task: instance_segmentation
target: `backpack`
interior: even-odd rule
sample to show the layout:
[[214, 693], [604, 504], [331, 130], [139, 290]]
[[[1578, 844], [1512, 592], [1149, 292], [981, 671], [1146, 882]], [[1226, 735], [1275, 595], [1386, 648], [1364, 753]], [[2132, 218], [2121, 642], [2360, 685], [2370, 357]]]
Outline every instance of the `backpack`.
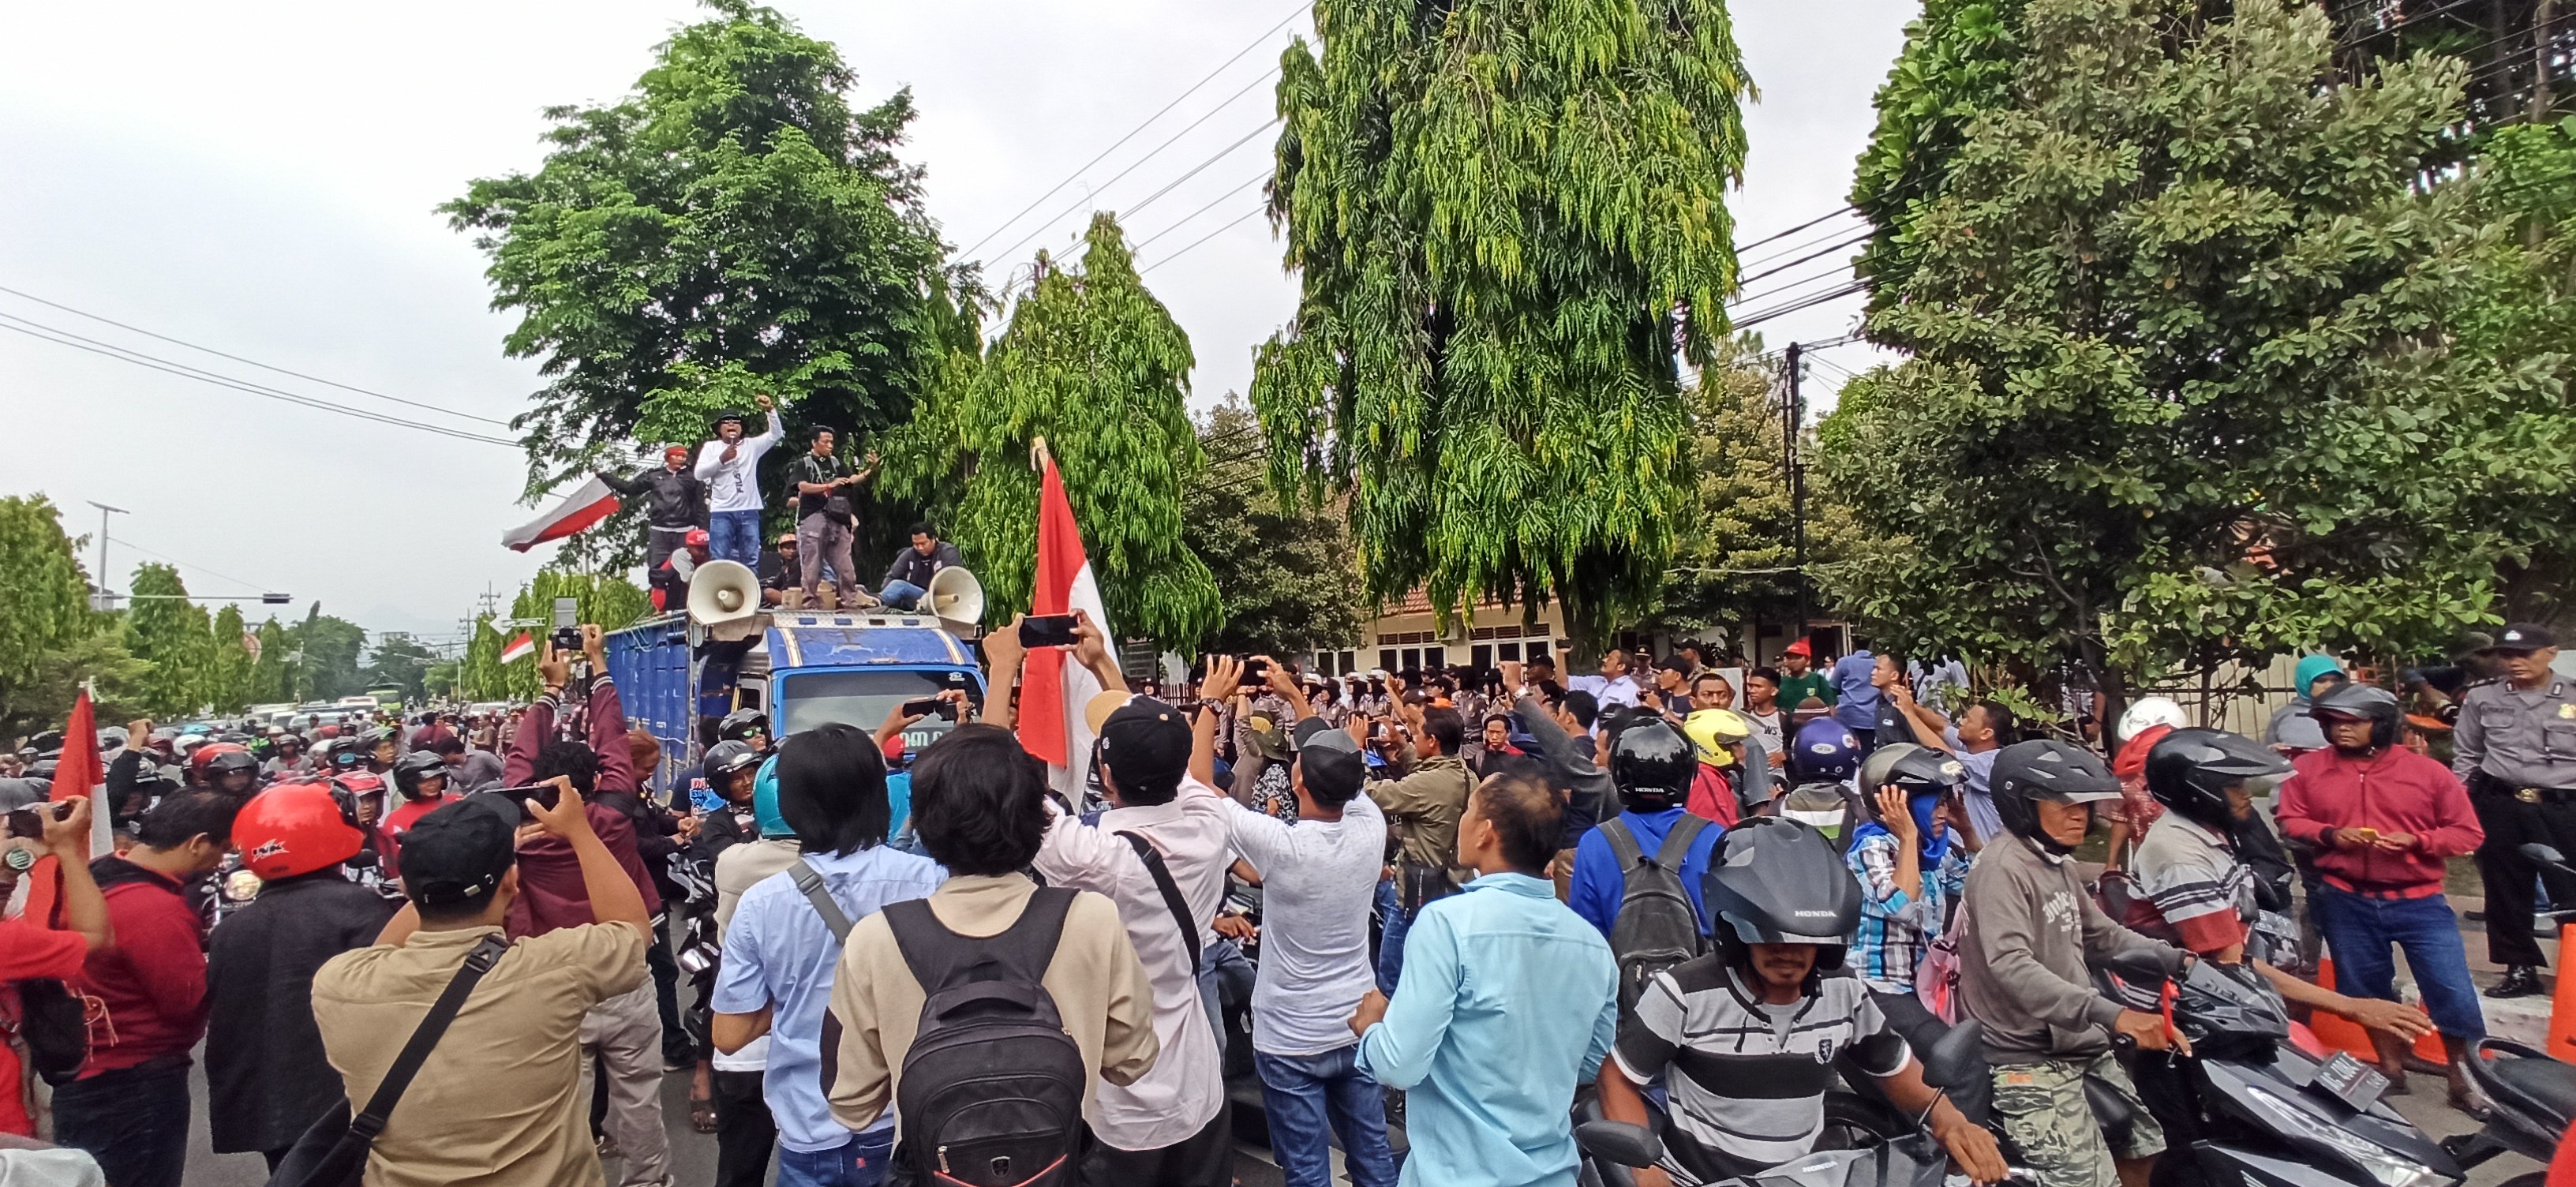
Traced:
[[[84, 1067], [91, 1052], [91, 1005], [98, 1000], [71, 988], [63, 981], [50, 978], [34, 978], [18, 981], [19, 1011], [15, 1024], [15, 1033], [27, 1050], [27, 1064], [49, 1084], [58, 1085], [72, 1081]], [[102, 1005], [97, 1012], [103, 1021], [105, 1013]]]
[[1623, 1019], [1633, 1016], [1635, 1004], [1656, 974], [1705, 953], [1709, 946], [1679, 872], [1695, 838], [1711, 822], [1686, 812], [1675, 821], [1655, 856], [1646, 857], [1624, 819], [1600, 825], [1624, 874], [1622, 896], [1609, 940], [1619, 973], [1619, 1008]]
[[1060, 887], [1039, 887], [1010, 929], [989, 938], [961, 937], [939, 922], [924, 899], [891, 904], [883, 911], [904, 961], [926, 993], [917, 1033], [900, 1070], [894, 1107], [903, 1121], [903, 1147], [896, 1165], [914, 1167], [922, 1180], [950, 1187], [1056, 1187], [1077, 1182], [1087, 1139], [1082, 1111], [1092, 1071], [1041, 982], [1055, 952], [1074, 892]]
[[1946, 1024], [1957, 1025], [1961, 1013], [1958, 992], [1961, 974], [1960, 950], [1968, 917], [1965, 902], [1955, 906], [1949, 925], [1928, 944], [1916, 971], [1915, 984], [1918, 999], [1930, 1013]]

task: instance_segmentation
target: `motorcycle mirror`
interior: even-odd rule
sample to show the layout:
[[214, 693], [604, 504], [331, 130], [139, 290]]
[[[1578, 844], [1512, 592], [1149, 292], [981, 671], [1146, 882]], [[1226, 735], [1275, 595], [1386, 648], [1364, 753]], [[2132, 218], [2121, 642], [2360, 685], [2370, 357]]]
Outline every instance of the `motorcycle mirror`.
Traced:
[[1937, 1088], [1954, 1089], [1972, 1081], [1976, 1076], [1982, 1055], [1982, 1036], [1980, 1024], [1973, 1020], [1964, 1020], [1951, 1028], [1922, 1053], [1922, 1078], [1927, 1085]]
[[1642, 1126], [1606, 1120], [1584, 1122], [1574, 1131], [1579, 1146], [1594, 1157], [1623, 1166], [1644, 1167], [1655, 1165], [1663, 1153], [1662, 1143], [1653, 1132]]
[[2566, 864], [2566, 859], [2560, 852], [2550, 845], [2534, 842], [2520, 845], [2517, 851], [2527, 859], [2544, 866], [2562, 866]]

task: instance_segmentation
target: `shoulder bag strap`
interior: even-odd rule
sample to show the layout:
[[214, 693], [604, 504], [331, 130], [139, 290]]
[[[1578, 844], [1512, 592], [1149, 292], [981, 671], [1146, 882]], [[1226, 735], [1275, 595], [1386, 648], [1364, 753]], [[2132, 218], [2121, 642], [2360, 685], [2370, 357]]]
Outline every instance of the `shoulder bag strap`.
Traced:
[[1614, 818], [1598, 826], [1598, 830], [1605, 836], [1623, 875], [1634, 868], [1643, 855], [1637, 839], [1624, 820]]
[[1019, 918], [1009, 928], [990, 939], [993, 955], [1013, 967], [1032, 984], [1042, 983], [1059, 944], [1069, 909], [1078, 892], [1062, 887], [1040, 887], [1035, 890]]
[[1167, 907], [1173, 916], [1185, 940], [1192, 964], [1194, 976], [1201, 970], [1201, 932], [1195, 925], [1186, 899], [1178, 887], [1162, 855], [1144, 838], [1135, 832], [1121, 831], [1115, 834], [1127, 840], [1152, 877]]
[[459, 970], [420, 1022], [364, 1109], [351, 1123], [351, 1130], [369, 1140], [380, 1134], [399, 1099], [457, 1015], [473, 988], [511, 946], [501, 934], [486, 935], [468, 954]]
[[802, 858], [787, 869], [794, 884], [825, 921], [836, 941], [845, 944], [854, 925], [840, 906], [830, 895], [820, 875]]

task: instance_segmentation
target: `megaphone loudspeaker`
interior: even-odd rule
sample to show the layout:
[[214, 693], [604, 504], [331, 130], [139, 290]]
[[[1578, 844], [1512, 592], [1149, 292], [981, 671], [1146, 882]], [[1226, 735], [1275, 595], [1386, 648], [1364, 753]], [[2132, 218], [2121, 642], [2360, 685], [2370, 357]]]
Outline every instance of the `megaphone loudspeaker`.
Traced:
[[760, 590], [757, 575], [748, 567], [731, 560], [712, 560], [697, 567], [690, 582], [687, 600], [687, 611], [692, 621], [721, 634], [727, 633], [727, 628], [742, 629], [754, 626], [760, 605]]
[[979, 581], [966, 567], [950, 566], [935, 573], [926, 594], [927, 608], [943, 621], [973, 625], [980, 622], [984, 614], [985, 598]]

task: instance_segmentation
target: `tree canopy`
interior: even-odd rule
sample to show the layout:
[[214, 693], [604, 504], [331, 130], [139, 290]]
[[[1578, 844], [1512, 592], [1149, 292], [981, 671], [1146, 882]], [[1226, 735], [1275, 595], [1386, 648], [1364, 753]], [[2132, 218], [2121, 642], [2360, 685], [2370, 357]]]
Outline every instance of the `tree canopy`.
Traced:
[[1262, 349], [1251, 399], [1266, 428], [1280, 485], [1318, 499], [1345, 490], [1368, 593], [1392, 600], [1420, 586], [1446, 617], [1483, 598], [1563, 602], [1577, 637], [1592, 636], [1651, 607], [1690, 496], [1676, 355], [1704, 364], [1725, 334], [1723, 302], [1738, 280], [1725, 190], [1739, 178], [1746, 147], [1739, 106], [1751, 92], [1720, 0], [1468, 0], [1432, 7], [1321, 0], [1312, 7], [1321, 47], [1300, 41], [1283, 54], [1272, 218], [1287, 231], [1286, 262], [1303, 284], [1295, 319]]
[[1183, 493], [1183, 539], [1209, 566], [1222, 604], [1217, 626], [1200, 642], [1203, 650], [1230, 654], [1287, 656], [1347, 645], [1360, 634], [1362, 597], [1357, 566], [1344, 517], [1338, 507], [1314, 507], [1297, 498], [1284, 498], [1267, 482], [1267, 466], [1257, 418], [1239, 399], [1230, 396], [1199, 423], [1199, 443], [1210, 461], [1202, 477]]

